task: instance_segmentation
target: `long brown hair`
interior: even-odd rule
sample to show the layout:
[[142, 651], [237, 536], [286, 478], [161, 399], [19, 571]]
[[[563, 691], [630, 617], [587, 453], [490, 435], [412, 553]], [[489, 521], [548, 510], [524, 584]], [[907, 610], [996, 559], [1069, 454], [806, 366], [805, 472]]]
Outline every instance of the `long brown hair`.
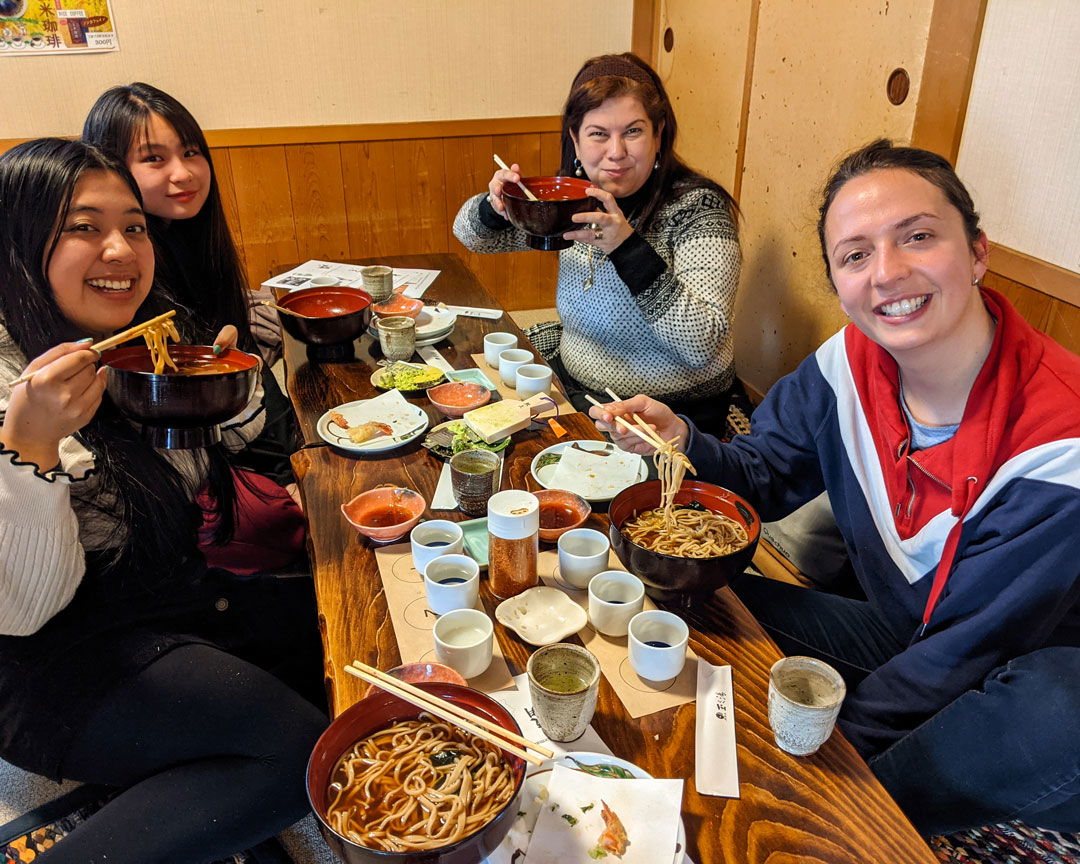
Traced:
[[574, 174], [576, 154], [573, 137], [578, 134], [586, 114], [599, 107], [607, 100], [629, 96], [639, 101], [655, 130], [660, 130], [660, 141], [657, 159], [659, 164], [643, 186], [644, 202], [636, 213], [628, 213], [626, 217], [636, 219], [639, 229], [646, 229], [658, 210], [675, 197], [693, 188], [708, 188], [718, 193], [727, 206], [733, 225], [737, 225], [738, 207], [731, 195], [719, 184], [687, 166], [675, 153], [674, 146], [677, 134], [677, 123], [671, 102], [657, 73], [644, 61], [631, 52], [593, 57], [586, 61], [576, 75], [565, 105], [562, 118], [560, 175]]

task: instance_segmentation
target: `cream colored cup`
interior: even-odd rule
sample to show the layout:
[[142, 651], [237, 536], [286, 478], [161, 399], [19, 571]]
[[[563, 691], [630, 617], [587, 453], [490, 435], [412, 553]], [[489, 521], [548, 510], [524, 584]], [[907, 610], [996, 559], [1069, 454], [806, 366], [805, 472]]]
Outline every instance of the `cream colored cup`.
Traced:
[[605, 635], [619, 637], [627, 635], [629, 622], [638, 613], [642, 611], [644, 603], [644, 586], [639, 578], [625, 571], [617, 570], [606, 570], [593, 577], [588, 584], [588, 616], [591, 624], [596, 631]]
[[369, 293], [375, 303], [383, 301], [389, 297], [393, 289], [393, 271], [391, 267], [384, 265], [370, 265], [360, 269], [363, 288]]
[[778, 748], [793, 755], [809, 755], [817, 751], [831, 734], [846, 693], [845, 681], [835, 669], [822, 661], [809, 657], [794, 656], [780, 659], [771, 667], [768, 694], [769, 720]]
[[546, 394], [550, 393], [552, 384], [552, 371], [550, 367], [533, 363], [526, 363], [518, 368], [516, 374], [516, 389], [518, 397], [523, 400], [540, 393]]
[[516, 348], [510, 348], [500, 352], [498, 362], [498, 369], [503, 384], [510, 387], [516, 387], [518, 369], [523, 365], [533, 363], [533, 354], [528, 350]]
[[429, 608], [438, 615], [444, 615], [459, 609], [473, 609], [478, 598], [479, 582], [479, 565], [473, 558], [462, 554], [446, 554], [438, 557], [428, 563], [424, 577], [425, 593]]
[[562, 581], [573, 587], [582, 589], [586, 588], [593, 577], [607, 568], [610, 544], [607, 535], [592, 529], [579, 528], [570, 530], [561, 535], [557, 541], [559, 574]]
[[629, 655], [631, 666], [640, 678], [650, 681], [666, 681], [677, 676], [684, 666], [689, 633], [686, 623], [672, 613], [655, 609], [638, 613], [631, 619], [628, 627]]
[[527, 664], [527, 673], [533, 709], [540, 727], [552, 741], [567, 742], [581, 737], [595, 712], [600, 674], [600, 663], [592, 653], [580, 646], [568, 643], [560, 643], [539, 648], [531, 655]]
[[510, 333], [502, 332], [494, 332], [485, 335], [483, 340], [484, 348], [484, 357], [487, 364], [495, 370], [499, 369], [499, 355], [505, 350], [516, 348], [518, 340], [516, 336]]
[[463, 534], [459, 525], [453, 521], [439, 519], [421, 522], [410, 532], [410, 542], [413, 564], [418, 573], [423, 575], [429, 562], [442, 555], [451, 554], [460, 554], [463, 550]]
[[436, 656], [438, 661], [453, 668], [468, 680], [483, 673], [489, 667], [493, 654], [493, 627], [491, 619], [483, 612], [475, 609], [459, 609], [442, 615], [436, 622], [433, 630]]

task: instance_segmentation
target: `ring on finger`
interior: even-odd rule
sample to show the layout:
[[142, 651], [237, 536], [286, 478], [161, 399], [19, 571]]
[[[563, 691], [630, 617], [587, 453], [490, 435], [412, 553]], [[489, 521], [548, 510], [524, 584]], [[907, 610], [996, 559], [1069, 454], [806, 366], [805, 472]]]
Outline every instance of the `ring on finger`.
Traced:
[[594, 235], [594, 240], [598, 241], [602, 240], [604, 236], [603, 229], [598, 226], [594, 226], [593, 237]]

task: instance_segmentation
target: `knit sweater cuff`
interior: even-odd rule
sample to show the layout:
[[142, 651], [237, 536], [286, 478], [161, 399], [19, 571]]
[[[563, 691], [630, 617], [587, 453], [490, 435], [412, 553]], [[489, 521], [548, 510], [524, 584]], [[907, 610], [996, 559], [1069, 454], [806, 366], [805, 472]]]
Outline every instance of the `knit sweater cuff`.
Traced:
[[494, 230], [505, 230], [511, 227], [511, 223], [494, 209], [489, 200], [489, 197], [485, 195], [479, 202], [478, 216], [483, 225], [489, 229]]
[[633, 295], [640, 294], [654, 284], [667, 268], [666, 262], [642, 236], [635, 231], [608, 256], [612, 262], [619, 276]]

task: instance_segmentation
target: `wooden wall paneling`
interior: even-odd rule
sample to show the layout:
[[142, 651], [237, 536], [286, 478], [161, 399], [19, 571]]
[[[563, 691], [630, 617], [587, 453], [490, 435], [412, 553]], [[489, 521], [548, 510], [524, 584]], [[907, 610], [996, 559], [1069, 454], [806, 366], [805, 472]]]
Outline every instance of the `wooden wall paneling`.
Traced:
[[453, 236], [453, 223], [462, 204], [472, 196], [485, 191], [495, 168], [492, 158], [494, 152], [491, 135], [451, 138], [444, 140], [445, 206], [448, 250], [459, 255], [463, 261], [489, 292], [505, 303], [500, 287], [497, 282], [496, 261], [500, 256], [479, 254], [470, 251]]
[[351, 257], [342, 174], [340, 144], [323, 144], [291, 145], [285, 148], [299, 260], [318, 259], [333, 261]]
[[238, 220], [243, 238], [248, 276], [252, 285], [257, 285], [282, 268], [297, 263], [298, 257], [288, 171], [284, 146], [234, 148], [231, 152], [232, 173], [235, 186]]
[[[540, 256], [540, 273], [535, 305], [525, 308], [546, 308], [554, 306], [558, 274], [559, 255], [555, 253], [534, 253]], [[541, 165], [544, 173], [556, 173], [561, 163], [561, 132], [540, 132]]]
[[[544, 302], [545, 293], [540, 286], [542, 256], [557, 256], [557, 253], [528, 251], [497, 256], [496, 271], [500, 299], [508, 310], [538, 308], [549, 304]], [[521, 169], [522, 176], [535, 176], [547, 173], [550, 169], [541, 164], [541, 135], [533, 133], [528, 135], [494, 136], [492, 142], [494, 150], [509, 164], [517, 163]]]
[[1049, 319], [1046, 329], [1047, 334], [1069, 350], [1080, 355], [1080, 308], [1060, 300], [1054, 299], [1051, 307]]
[[228, 148], [212, 148], [211, 154], [213, 162], [214, 170], [226, 219], [242, 264], [246, 265], [245, 252], [236, 196], [235, 184], [232, 171], [232, 163], [231, 152]]
[[445, 196], [445, 171], [442, 139], [412, 139], [393, 142], [398, 224], [398, 245], [395, 254], [441, 253], [448, 250]]
[[1045, 332], [1049, 325], [1052, 307], [1056, 301], [1052, 297], [992, 271], [988, 271], [982, 281], [984, 285], [1000, 292], [1008, 299], [1022, 316], [1035, 328]]
[[349, 245], [353, 256], [359, 258], [396, 254], [398, 246], [398, 220], [393, 141], [375, 141], [371, 142], [342, 143], [340, 147], [343, 187], [347, 217]]

